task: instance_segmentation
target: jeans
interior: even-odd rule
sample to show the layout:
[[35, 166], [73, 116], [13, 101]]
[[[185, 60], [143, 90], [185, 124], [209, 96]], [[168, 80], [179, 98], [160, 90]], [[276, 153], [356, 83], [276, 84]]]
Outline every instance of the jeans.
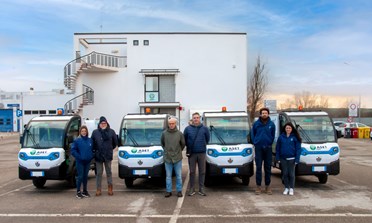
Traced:
[[294, 188], [295, 178], [295, 160], [293, 159], [289, 160], [280, 158], [280, 162], [281, 164], [282, 178], [284, 182], [285, 188]]
[[112, 185], [112, 176], [111, 165], [112, 161], [97, 162], [96, 160], [96, 168], [97, 172], [96, 179], [96, 187], [97, 189], [101, 189], [102, 176], [103, 172], [103, 165], [105, 166], [105, 170], [107, 178], [107, 181], [108, 185]]
[[261, 186], [262, 178], [262, 163], [264, 164], [265, 180], [265, 186], [269, 186], [271, 182], [271, 175], [272, 155], [272, 148], [271, 146], [267, 147], [260, 147], [256, 146], [255, 149], [255, 153], [256, 173], [256, 184], [257, 186]]
[[175, 163], [169, 163], [165, 162], [166, 178], [166, 191], [168, 192], [172, 192], [172, 177], [173, 169], [174, 169], [176, 176], [176, 190], [177, 192], [181, 192], [182, 190], [182, 160], [179, 161]]
[[191, 154], [189, 158], [188, 157], [190, 176], [190, 189], [194, 189], [195, 183], [196, 168], [196, 164], [198, 164], [199, 176], [199, 190], [203, 189], [204, 187], [205, 176], [206, 168], [206, 153], [195, 153]]
[[81, 187], [81, 184], [83, 184], [83, 191], [87, 191], [87, 185], [88, 175], [90, 167], [90, 162], [82, 162], [76, 161], [77, 179], [76, 187], [77, 191], [80, 191]]

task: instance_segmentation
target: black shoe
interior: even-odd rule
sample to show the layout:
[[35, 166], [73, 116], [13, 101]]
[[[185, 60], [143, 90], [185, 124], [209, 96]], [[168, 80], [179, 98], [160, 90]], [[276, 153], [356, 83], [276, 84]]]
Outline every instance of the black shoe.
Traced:
[[198, 195], [205, 196], [206, 196], [206, 192], [205, 194], [204, 189], [200, 189], [198, 193], [200, 194]]
[[89, 195], [88, 191], [84, 191], [81, 193], [83, 197], [88, 198], [90, 197], [90, 193]]
[[177, 192], [177, 197], [182, 197], [183, 195], [181, 191]]
[[170, 197], [171, 195], [172, 197], [172, 193], [170, 192], [166, 192], [165, 195], [166, 198]]
[[195, 195], [195, 190], [192, 188], [191, 188], [188, 194], [188, 196], [192, 196]]
[[81, 192], [79, 190], [76, 195], [76, 198], [81, 199], [83, 198], [83, 196]]

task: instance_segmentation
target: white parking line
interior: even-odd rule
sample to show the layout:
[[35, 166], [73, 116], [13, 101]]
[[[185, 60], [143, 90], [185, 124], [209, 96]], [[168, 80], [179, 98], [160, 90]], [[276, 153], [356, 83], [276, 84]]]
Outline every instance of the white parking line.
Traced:
[[[250, 218], [254, 217], [259, 218], [286, 217], [359, 217], [363, 218], [368, 217], [372, 217], [372, 214], [364, 214], [342, 213], [336, 213], [332, 214], [248, 214], [226, 215], [178, 215], [177, 218]], [[25, 214], [7, 213], [9, 214], [0, 213], [0, 217], [84, 217], [91, 218], [89, 217], [102, 218], [108, 218], [106, 217], [113, 218], [136, 218], [140, 217], [145, 218], [173, 218], [174, 215], [146, 215], [124, 214], [56, 214], [58, 213], [52, 214]]]
[[2, 194], [0, 194], [0, 197], [7, 195], [14, 192], [18, 191], [22, 189], [26, 189], [25, 188], [33, 186], [31, 183], [30, 185], [28, 185], [15, 189]]
[[178, 198], [177, 203], [172, 216], [169, 222], [170, 223], [176, 223], [178, 218], [179, 218], [179, 214], [181, 210], [184, 201], [185, 195], [186, 197], [187, 188], [189, 181], [189, 172], [188, 170], [187, 175], [185, 181], [184, 183], [183, 181], [183, 186], [182, 190], [183, 196], [180, 198]]

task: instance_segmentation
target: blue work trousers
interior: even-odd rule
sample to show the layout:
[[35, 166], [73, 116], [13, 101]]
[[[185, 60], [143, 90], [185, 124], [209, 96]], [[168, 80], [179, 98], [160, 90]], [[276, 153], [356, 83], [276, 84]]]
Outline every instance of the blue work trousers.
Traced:
[[88, 175], [90, 167], [90, 163], [89, 161], [85, 162], [76, 161], [77, 176], [77, 180], [76, 185], [77, 191], [80, 191], [81, 187], [81, 184], [83, 184], [83, 191], [87, 191], [87, 185]]
[[257, 186], [261, 186], [262, 178], [262, 164], [264, 165], [265, 179], [265, 186], [269, 186], [271, 182], [271, 175], [272, 155], [272, 147], [270, 146], [263, 147], [255, 146], [255, 153], [256, 173], [256, 184]]
[[289, 159], [291, 160], [283, 159], [281, 157], [280, 161], [281, 165], [282, 177], [285, 187], [286, 188], [294, 188], [295, 180], [295, 159]]

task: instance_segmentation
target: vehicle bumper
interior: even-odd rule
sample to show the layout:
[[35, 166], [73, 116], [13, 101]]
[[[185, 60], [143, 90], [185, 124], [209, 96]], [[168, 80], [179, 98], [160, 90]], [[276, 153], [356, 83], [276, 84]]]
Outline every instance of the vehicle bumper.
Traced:
[[[214, 164], [207, 163], [206, 168], [206, 173], [210, 176], [247, 176], [251, 177], [253, 175], [254, 171], [253, 162], [252, 162], [237, 166], [218, 166]], [[224, 169], [233, 169], [233, 168], [237, 169], [236, 173], [224, 173]]]
[[[340, 160], [338, 160], [329, 164], [320, 164], [312, 165], [301, 163], [299, 163], [296, 167], [296, 175], [317, 175], [327, 173], [330, 175], [338, 175], [340, 171]], [[314, 171], [314, 168], [323, 168], [324, 166], [324, 171]]]
[[[143, 168], [134, 168], [119, 164], [118, 168], [119, 170], [119, 176], [121, 179], [128, 178], [140, 178], [157, 177], [161, 177], [165, 176], [165, 168], [164, 164], [160, 164], [153, 167]], [[147, 172], [147, 174], [142, 175], [138, 175], [134, 174], [135, 169], [136, 171], [141, 170], [146, 170]]]
[[[56, 180], [60, 180], [65, 179], [66, 175], [66, 169], [61, 166], [54, 167], [46, 170], [41, 169], [28, 169], [22, 166], [19, 166], [19, 178], [23, 180], [34, 179], [40, 177], [47, 179]], [[31, 176], [32, 171], [33, 172], [43, 172], [43, 176], [37, 176], [39, 177]]]

